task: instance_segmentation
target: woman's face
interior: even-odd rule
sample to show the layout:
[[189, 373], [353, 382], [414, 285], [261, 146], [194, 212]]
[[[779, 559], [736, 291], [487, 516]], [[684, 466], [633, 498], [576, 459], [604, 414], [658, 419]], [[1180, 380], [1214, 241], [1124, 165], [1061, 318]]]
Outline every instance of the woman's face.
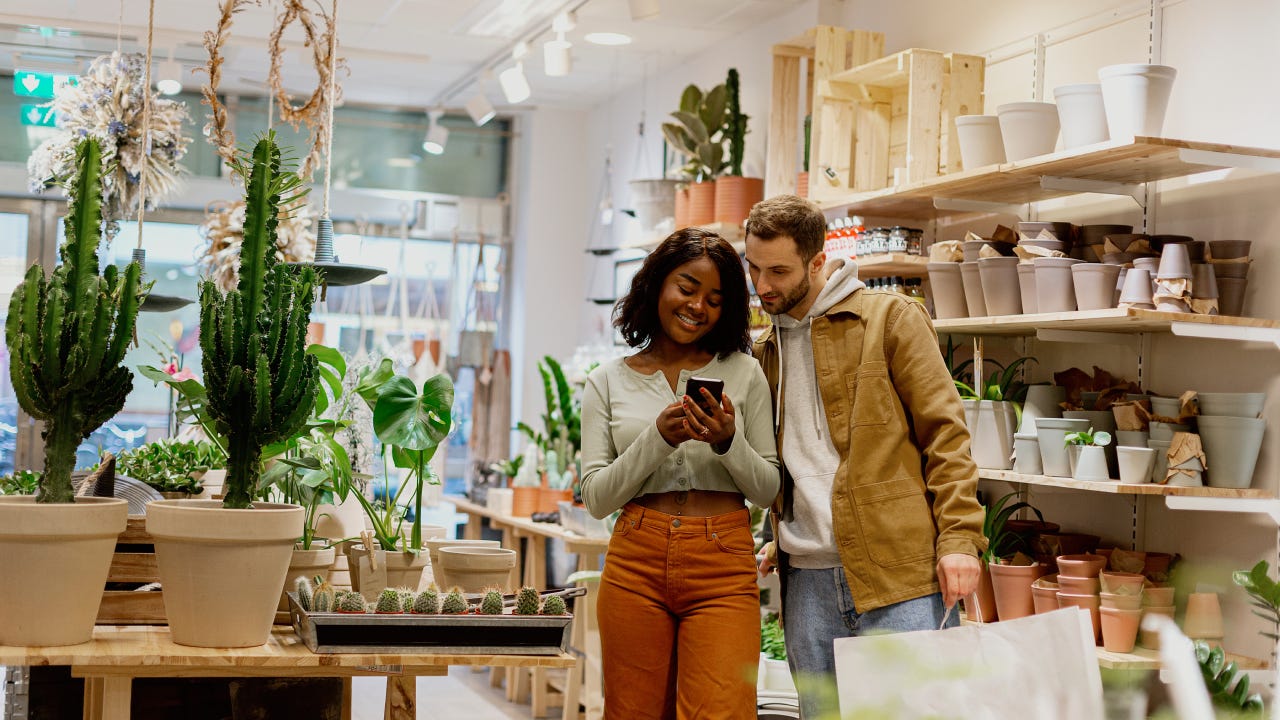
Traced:
[[659, 324], [663, 331], [672, 341], [682, 344], [694, 344], [710, 332], [720, 317], [723, 298], [719, 271], [709, 257], [703, 256], [674, 269], [664, 281], [658, 305]]

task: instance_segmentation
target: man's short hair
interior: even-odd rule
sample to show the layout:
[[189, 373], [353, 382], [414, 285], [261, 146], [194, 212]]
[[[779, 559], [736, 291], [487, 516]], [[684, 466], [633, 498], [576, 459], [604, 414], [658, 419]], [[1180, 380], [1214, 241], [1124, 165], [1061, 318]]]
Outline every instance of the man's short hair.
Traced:
[[822, 212], [817, 205], [796, 195], [780, 195], [762, 201], [754, 205], [748, 217], [746, 232], [763, 240], [771, 240], [783, 235], [793, 238], [803, 262], [808, 263], [824, 246], [827, 222]]

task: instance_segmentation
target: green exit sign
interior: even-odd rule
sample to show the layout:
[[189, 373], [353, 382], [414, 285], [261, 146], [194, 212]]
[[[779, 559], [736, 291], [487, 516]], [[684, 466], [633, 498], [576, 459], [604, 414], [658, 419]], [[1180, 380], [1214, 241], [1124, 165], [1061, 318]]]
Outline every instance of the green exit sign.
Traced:
[[78, 83], [78, 78], [74, 75], [63, 75], [25, 71], [16, 71], [13, 78], [13, 90], [15, 95], [22, 97], [30, 97], [48, 99], [53, 99], [57, 91], [66, 85], [74, 85]]
[[28, 104], [22, 104], [20, 113], [21, 125], [43, 127], [56, 127], [56, 114], [52, 108], [44, 105]]

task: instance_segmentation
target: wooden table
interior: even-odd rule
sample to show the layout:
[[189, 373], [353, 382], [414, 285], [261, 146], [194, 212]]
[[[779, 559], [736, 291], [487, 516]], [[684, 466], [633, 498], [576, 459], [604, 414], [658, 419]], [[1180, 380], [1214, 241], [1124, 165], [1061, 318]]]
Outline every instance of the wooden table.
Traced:
[[[387, 676], [386, 720], [416, 720], [416, 676], [446, 675], [449, 665], [566, 668], [574, 667], [576, 659], [567, 653], [546, 656], [508, 655], [388, 654], [374, 652], [355, 654], [313, 654], [290, 628], [276, 627], [266, 645], [236, 649], [214, 649], [187, 647], [172, 643], [168, 627], [130, 626], [98, 626], [90, 643], [65, 647], [24, 647], [0, 646], [0, 665], [29, 666], [71, 666], [72, 676], [85, 678], [84, 719], [89, 720], [128, 720], [130, 716], [131, 682], [134, 678], [177, 677], [324, 677]], [[344, 717], [350, 717], [350, 681], [344, 691]]]

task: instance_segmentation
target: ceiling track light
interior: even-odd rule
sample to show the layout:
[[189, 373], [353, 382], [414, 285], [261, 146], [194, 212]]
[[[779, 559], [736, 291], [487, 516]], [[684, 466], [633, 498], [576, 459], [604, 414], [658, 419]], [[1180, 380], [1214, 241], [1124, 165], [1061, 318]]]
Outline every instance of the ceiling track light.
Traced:
[[523, 102], [531, 97], [531, 90], [523, 66], [523, 59], [529, 52], [528, 42], [521, 41], [514, 46], [512, 53], [515, 64], [499, 74], [499, 82], [508, 103], [517, 104]]
[[572, 67], [571, 42], [565, 40], [564, 33], [557, 33], [556, 39], [547, 41], [543, 44], [544, 56], [544, 73], [550, 77], [562, 77], [570, 74]]
[[157, 91], [163, 95], [175, 95], [181, 92], [183, 88], [182, 79], [182, 67], [173, 57], [171, 52], [169, 60], [161, 63], [156, 74], [157, 80], [155, 86]]
[[470, 117], [476, 126], [483, 126], [495, 117], [497, 111], [479, 86], [477, 88], [474, 95], [465, 103], [465, 107]]
[[432, 110], [429, 114], [429, 126], [422, 147], [425, 152], [434, 155], [443, 155], [450, 131], [439, 122], [444, 112], [440, 110]]

